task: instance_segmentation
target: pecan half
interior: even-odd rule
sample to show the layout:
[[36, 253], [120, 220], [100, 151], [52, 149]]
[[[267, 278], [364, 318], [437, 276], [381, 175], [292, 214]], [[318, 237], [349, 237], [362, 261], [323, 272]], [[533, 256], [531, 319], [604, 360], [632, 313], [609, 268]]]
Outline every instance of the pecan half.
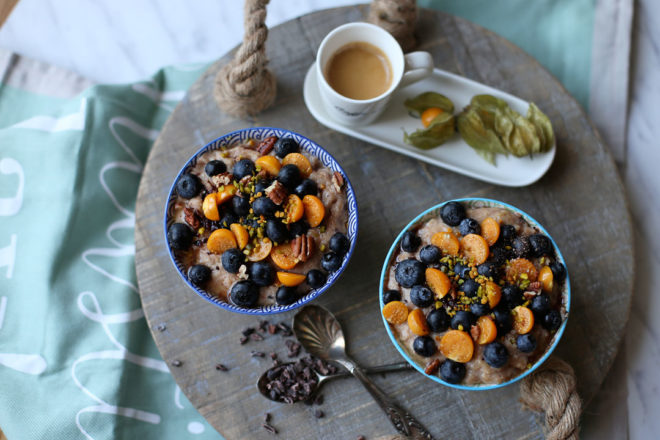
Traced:
[[195, 230], [199, 229], [200, 224], [200, 220], [194, 209], [192, 208], [185, 207], [184, 209], [185, 219], [186, 223], [187, 223]]
[[291, 247], [293, 255], [301, 262], [306, 262], [312, 255], [314, 251], [315, 243], [313, 237], [304, 234], [297, 237], [291, 241]]
[[229, 185], [233, 180], [233, 174], [229, 172], [225, 172], [211, 177], [210, 179], [212, 184], [215, 185], [215, 186], [216, 191], [218, 187], [223, 186]]
[[438, 370], [440, 365], [440, 361], [439, 359], [435, 359], [429, 363], [424, 370], [427, 375], [435, 375]]
[[266, 155], [272, 151], [274, 147], [274, 143], [278, 140], [278, 137], [274, 136], [270, 136], [265, 139], [261, 142], [257, 148], [257, 151], [262, 155]]
[[536, 282], [531, 282], [527, 288], [528, 291], [537, 292], [535, 293], [540, 293], [540, 292], [542, 288], [542, 283], [538, 281], [534, 281]]
[[275, 180], [269, 187], [265, 189], [266, 196], [276, 205], [281, 205], [287, 197], [288, 194], [286, 188], [279, 181]]
[[473, 340], [476, 342], [479, 338], [481, 331], [480, 327], [476, 325], [472, 325], [470, 328], [470, 334]]
[[524, 293], [523, 291], [523, 296], [526, 300], [530, 300], [539, 294], [537, 293], [539, 292], [531, 291], [525, 291]]
[[336, 170], [333, 174], [332, 181], [333, 185], [337, 192], [340, 192], [345, 182], [343, 177], [341, 173], [337, 171]]

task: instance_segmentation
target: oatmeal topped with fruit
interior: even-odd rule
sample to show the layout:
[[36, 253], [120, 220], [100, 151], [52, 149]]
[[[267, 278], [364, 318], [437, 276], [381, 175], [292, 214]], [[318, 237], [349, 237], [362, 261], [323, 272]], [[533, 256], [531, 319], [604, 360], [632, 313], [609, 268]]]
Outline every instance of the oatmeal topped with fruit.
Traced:
[[546, 351], [554, 335], [566, 318], [564, 290], [566, 269], [557, 256], [551, 240], [516, 212], [502, 207], [473, 206], [453, 201], [442, 206], [439, 216], [428, 218], [404, 233], [385, 275], [382, 313], [399, 344], [428, 375], [437, 375], [444, 381], [452, 384], [479, 385], [503, 383], [514, 378], [531, 367]]
[[167, 234], [168, 242], [179, 260], [184, 263], [189, 281], [199, 288], [242, 307], [255, 307], [272, 304], [289, 305], [313, 289], [320, 288], [326, 283], [327, 274], [339, 269], [351, 245], [346, 235], [348, 218], [347, 201], [343, 175], [323, 166], [319, 159], [302, 151], [294, 138], [272, 136], [262, 140], [252, 139], [236, 146], [204, 152], [175, 185], [177, 196]]

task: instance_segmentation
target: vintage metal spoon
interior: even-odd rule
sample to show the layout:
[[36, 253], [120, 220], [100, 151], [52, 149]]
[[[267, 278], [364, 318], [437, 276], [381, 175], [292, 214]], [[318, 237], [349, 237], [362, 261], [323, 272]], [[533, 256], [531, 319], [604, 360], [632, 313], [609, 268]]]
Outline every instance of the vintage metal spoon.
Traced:
[[303, 307], [293, 318], [293, 330], [298, 340], [309, 353], [324, 360], [332, 360], [342, 365], [359, 380], [376, 401], [387, 416], [398, 432], [416, 439], [434, 439], [426, 428], [409, 413], [401, 408], [369, 379], [362, 368], [355, 363], [346, 353], [344, 336], [340, 324], [330, 312], [323, 307], [312, 305]]
[[[395, 363], [363, 369], [366, 374], [374, 374], [401, 371], [411, 371], [415, 369], [406, 362], [399, 362], [401, 363]], [[294, 401], [288, 402], [272, 398], [267, 387], [268, 379], [268, 372], [276, 368], [281, 368], [294, 362], [282, 364], [265, 371], [259, 378], [256, 385], [259, 392], [267, 399], [280, 403], [295, 403]], [[323, 383], [332, 379], [352, 376], [349, 372], [341, 371], [327, 375], [323, 375], [312, 369], [317, 378], [317, 382], [310, 394], [313, 396], [319, 390]]]

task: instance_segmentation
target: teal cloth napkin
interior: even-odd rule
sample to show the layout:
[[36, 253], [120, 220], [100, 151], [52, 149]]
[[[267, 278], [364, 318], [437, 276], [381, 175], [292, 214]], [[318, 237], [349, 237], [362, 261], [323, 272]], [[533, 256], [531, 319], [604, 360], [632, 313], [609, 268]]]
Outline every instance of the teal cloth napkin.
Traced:
[[[134, 230], [136, 190], [148, 152], [170, 112], [206, 66], [164, 68], [147, 81], [120, 86], [95, 86], [71, 100], [37, 95], [3, 85], [0, 92], [0, 424], [8, 439], [101, 439], [124, 438], [160, 439], [219, 438], [218, 433], [204, 421], [180, 392], [159, 355], [143, 318], [134, 271]], [[589, 58], [595, 3], [591, 0], [493, 2], [488, 0], [426, 1], [419, 5], [437, 7], [481, 23], [516, 42], [554, 72], [586, 107], [589, 93]]]

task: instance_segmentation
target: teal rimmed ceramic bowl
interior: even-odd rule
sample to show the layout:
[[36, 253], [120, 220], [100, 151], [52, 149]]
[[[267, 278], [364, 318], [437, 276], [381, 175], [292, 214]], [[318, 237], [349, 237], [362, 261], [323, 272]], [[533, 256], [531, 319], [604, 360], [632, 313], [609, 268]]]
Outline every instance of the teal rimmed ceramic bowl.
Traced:
[[564, 332], [570, 310], [570, 280], [567, 268], [566, 278], [561, 292], [562, 302], [565, 312], [561, 326], [555, 333], [549, 343], [544, 354], [535, 362], [533, 366], [510, 380], [496, 384], [480, 384], [468, 385], [448, 383], [436, 375], [429, 375], [424, 372], [425, 366], [418, 364], [412, 357], [408, 348], [399, 343], [382, 313], [383, 305], [383, 295], [386, 289], [385, 284], [389, 268], [398, 249], [404, 233], [413, 228], [424, 223], [429, 219], [439, 217], [441, 208], [447, 203], [453, 201], [463, 203], [466, 208], [489, 207], [504, 208], [520, 215], [530, 226], [535, 227], [550, 239], [556, 254], [557, 261], [561, 262], [566, 267], [565, 261], [555, 241], [544, 227], [532, 217], [520, 209], [506, 203], [491, 199], [483, 198], [464, 198], [445, 201], [428, 209], [417, 216], [405, 226], [396, 238], [390, 248], [382, 268], [379, 289], [379, 302], [384, 326], [394, 346], [409, 364], [422, 374], [432, 380], [449, 387], [464, 390], [489, 390], [503, 387], [518, 381], [536, 370], [550, 355], [556, 347]]

